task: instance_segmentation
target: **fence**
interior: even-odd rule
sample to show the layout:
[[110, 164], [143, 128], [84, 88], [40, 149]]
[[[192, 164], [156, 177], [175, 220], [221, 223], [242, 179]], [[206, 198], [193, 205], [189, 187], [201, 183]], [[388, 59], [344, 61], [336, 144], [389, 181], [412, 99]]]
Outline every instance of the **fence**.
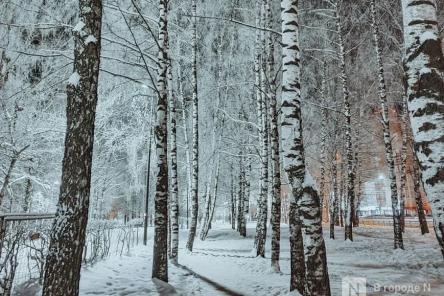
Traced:
[[[55, 216], [54, 214], [23, 214], [0, 214], [0, 295], [8, 296], [15, 292], [29, 288], [30, 283], [41, 284], [44, 272], [44, 266], [49, 245], [50, 230]], [[90, 220], [88, 224], [87, 233], [83, 257], [83, 265], [90, 265], [113, 254], [121, 255], [142, 240], [142, 231], [138, 232], [143, 222], [136, 219], [124, 224], [115, 221], [101, 220]]]
[[[393, 219], [390, 217], [370, 218], [366, 218], [360, 217], [359, 222], [359, 224], [363, 226], [378, 227], [392, 227], [393, 225]], [[418, 228], [420, 227], [419, 222], [417, 218], [407, 218], [406, 216], [405, 223], [405, 227], [408, 228]], [[433, 227], [433, 223], [431, 219], [427, 219], [427, 223], [430, 229]]]

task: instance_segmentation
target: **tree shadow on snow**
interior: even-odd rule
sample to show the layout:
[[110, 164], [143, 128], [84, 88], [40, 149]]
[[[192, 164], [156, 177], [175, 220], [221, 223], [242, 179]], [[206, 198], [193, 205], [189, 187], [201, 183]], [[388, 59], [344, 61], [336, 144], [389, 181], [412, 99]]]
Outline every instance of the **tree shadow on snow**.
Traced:
[[167, 283], [158, 279], [154, 278], [152, 280], [154, 284], [159, 295], [165, 296], [174, 295], [178, 295], [178, 294], [174, 287]]

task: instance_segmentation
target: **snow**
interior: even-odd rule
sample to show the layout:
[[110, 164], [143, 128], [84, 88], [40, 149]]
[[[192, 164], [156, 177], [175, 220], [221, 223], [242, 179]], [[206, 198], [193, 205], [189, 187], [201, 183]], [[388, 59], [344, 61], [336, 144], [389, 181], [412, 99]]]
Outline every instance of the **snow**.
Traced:
[[116, 256], [83, 270], [80, 285], [80, 295], [108, 295], [106, 296], [118, 295], [189, 295], [213, 295], [215, 289], [208, 284], [198, 279], [185, 269], [171, 265], [169, 267], [169, 283], [151, 279], [152, 249], [151, 245], [146, 247], [140, 245], [131, 250], [129, 254], [124, 255], [120, 257]]
[[[150, 240], [148, 246], [135, 247], [127, 254], [121, 257], [114, 257], [83, 270], [80, 287], [81, 295], [236, 295], [299, 295], [295, 293], [290, 293], [288, 288], [290, 271], [289, 258], [288, 227], [282, 223], [281, 254], [281, 273], [273, 272], [269, 258], [270, 238], [267, 238], [266, 258], [256, 258], [251, 252], [253, 245], [255, 224], [248, 224], [247, 238], [242, 238], [227, 225], [219, 225], [215, 224], [206, 241], [196, 239], [193, 253], [185, 252], [186, 230], [180, 230], [179, 266], [169, 265], [169, 284], [151, 280], [152, 248], [152, 228], [149, 235]], [[392, 228], [361, 228], [354, 229], [354, 242], [346, 242], [342, 241], [343, 233], [341, 229], [336, 229], [337, 240], [328, 239], [327, 231], [323, 232], [326, 242], [332, 295], [341, 295], [342, 279], [348, 276], [366, 278], [368, 295], [375, 295], [377, 289], [411, 285], [430, 286], [431, 291], [420, 295], [442, 295], [444, 290], [444, 264], [436, 240], [432, 234], [421, 236], [418, 229], [407, 229], [404, 237], [406, 250], [393, 250]], [[379, 295], [398, 295], [391, 292]]]
[[93, 35], [89, 35], [86, 39], [85, 41], [85, 45], [88, 45], [90, 43], [96, 43], [97, 41], [97, 40]]
[[68, 80], [68, 84], [74, 86], [78, 86], [80, 82], [80, 78], [81, 78], [77, 71], [73, 72], [71, 76], [70, 76]]
[[428, 40], [437, 40], [438, 38], [438, 37], [434, 32], [430, 31], [427, 31], [423, 32], [420, 36], [420, 42], [423, 43]]
[[306, 168], [305, 176], [303, 184], [304, 189], [306, 187], [311, 187], [315, 189], [316, 189], [316, 183], [308, 170]]
[[85, 23], [81, 21], [79, 21], [73, 29], [73, 32], [81, 32], [85, 26]]

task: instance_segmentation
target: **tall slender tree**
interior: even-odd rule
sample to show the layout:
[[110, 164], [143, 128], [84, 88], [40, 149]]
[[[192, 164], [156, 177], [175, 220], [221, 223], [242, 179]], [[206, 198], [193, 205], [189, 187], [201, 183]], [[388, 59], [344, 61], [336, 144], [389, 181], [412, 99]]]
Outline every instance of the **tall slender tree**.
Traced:
[[[270, 221], [272, 230], [271, 247], [271, 266], [276, 271], [280, 271], [279, 261], [280, 255], [280, 239], [281, 207], [281, 177], [280, 154], [280, 141], [278, 117], [279, 117], [278, 112], [276, 89], [274, 78], [275, 74], [274, 46], [271, 33], [268, 36], [268, 46], [269, 50], [268, 55], [268, 77], [269, 83], [268, 91], [270, 115], [270, 130], [271, 152], [272, 180], [271, 184], [272, 188], [271, 214]], [[273, 20], [270, 0], [266, 2], [266, 9], [268, 12], [268, 23], [267, 27], [272, 28]]]
[[191, 213], [191, 221], [186, 248], [190, 251], [192, 251], [197, 229], [199, 195], [199, 127], [198, 96], [197, 73], [197, 16], [196, 18], [197, 8], [196, 0], [192, 0], [192, 5], [192, 76], [192, 102], [193, 106], [192, 117], [192, 172], [191, 195], [192, 208]]
[[331, 168], [332, 188], [332, 193], [330, 199], [329, 207], [330, 205], [329, 211], [330, 215], [329, 219], [330, 229], [330, 237], [331, 239], [335, 239], [335, 233], [334, 228], [337, 221], [337, 217], [339, 213], [338, 190], [337, 173], [337, 169], [336, 152], [333, 160]]
[[[260, 34], [260, 30], [256, 35], [256, 51], [255, 62], [256, 82], [255, 86], [256, 90], [256, 97], [258, 108], [258, 118], [260, 129], [259, 133], [260, 139], [260, 155], [261, 163], [260, 186], [260, 193], [258, 199], [258, 212], [255, 242], [257, 256], [265, 257], [265, 247], [267, 228], [268, 202], [268, 178], [269, 168], [268, 164], [269, 158], [269, 147], [267, 106], [266, 79], [266, 61], [267, 45], [265, 41], [265, 37], [266, 33]], [[258, 13], [256, 20], [258, 27], [260, 23], [265, 24], [268, 18], [268, 14], [265, 3], [269, 0], [257, 0], [256, 5]]]
[[386, 84], [384, 74], [384, 70], [382, 58], [382, 51], [380, 45], [380, 36], [379, 27], [376, 21], [376, 11], [375, 0], [369, 0], [370, 4], [371, 20], [371, 24], [373, 32], [373, 40], [376, 56], [378, 71], [379, 102], [381, 109], [381, 121], [383, 128], [385, 152], [386, 161], [389, 171], [390, 188], [391, 192], [392, 212], [394, 231], [394, 249], [403, 249], [403, 243], [400, 212], [398, 203], [399, 203], [394, 160], [393, 156], [392, 139], [389, 124], [390, 124], [389, 119], [388, 105], [386, 91]]
[[346, 168], [346, 191], [347, 195], [345, 201], [346, 204], [344, 221], [345, 227], [345, 240], [353, 240], [353, 235], [352, 231], [355, 209], [354, 211], [355, 199], [354, 185], [355, 179], [353, 165], [352, 133], [351, 109], [350, 100], [350, 94], [348, 86], [348, 77], [346, 69], [346, 63], [345, 59], [346, 57], [343, 34], [342, 22], [339, 10], [339, 4], [343, 0], [339, 0], [334, 3], [333, 4], [335, 12], [336, 26], [338, 37], [338, 42], [341, 77], [345, 119], [345, 125], [344, 127], [345, 131], [346, 159], [347, 163]]
[[283, 73], [282, 84], [282, 121], [281, 125], [282, 131], [282, 145], [284, 153], [283, 164], [292, 191], [293, 197], [297, 203], [296, 215], [300, 215], [305, 236], [304, 244], [305, 266], [305, 295], [330, 296], [330, 290], [329, 279], [328, 275], [325, 243], [323, 239], [319, 197], [317, 193], [313, 188], [313, 181], [306, 169], [303, 142], [302, 127], [300, 71], [300, 56], [298, 6], [298, 0], [281, 0], [282, 37], [282, 69]]
[[236, 199], [235, 195], [234, 178], [233, 168], [231, 165], [231, 184], [230, 188], [231, 202], [230, 204], [231, 208], [231, 214], [230, 214], [232, 229], [235, 230], [236, 228]]
[[67, 96], [67, 125], [60, 191], [55, 220], [51, 231], [49, 251], [46, 259], [43, 292], [44, 296], [59, 295], [75, 296], [79, 294], [80, 271], [87, 226], [90, 195], [92, 158], [94, 137], [94, 127], [96, 111], [101, 45], [102, 11], [102, 0], [79, 0], [79, 21], [73, 30], [74, 40], [74, 70], [68, 81], [66, 90]]
[[171, 184], [170, 205], [171, 219], [170, 217], [171, 225], [171, 259], [173, 263], [177, 264], [178, 256], [179, 234], [179, 205], [178, 182], [177, 148], [177, 112], [176, 107], [177, 103], [174, 95], [172, 81], [173, 83], [171, 59], [169, 60], [168, 75], [169, 116], [170, 120], [170, 128], [169, 132], [170, 146], [171, 170]]
[[167, 138], [168, 108], [168, 91], [167, 87], [168, 71], [168, 0], [159, 0], [159, 17], [158, 58], [157, 91], [158, 96], [157, 107], [157, 123], [155, 129], [156, 145], [157, 163], [158, 169], [154, 208], [155, 206], [154, 233], [152, 276], [152, 277], [163, 281], [168, 282], [168, 190], [168, 168], [167, 153], [168, 149]]
[[239, 186], [238, 197], [239, 201], [238, 202], [238, 230], [240, 235], [244, 237], [246, 236], [246, 218], [244, 213], [245, 211], [245, 202], [246, 196], [245, 198], [246, 188], [246, 174], [245, 169], [244, 158], [242, 158], [240, 164]]

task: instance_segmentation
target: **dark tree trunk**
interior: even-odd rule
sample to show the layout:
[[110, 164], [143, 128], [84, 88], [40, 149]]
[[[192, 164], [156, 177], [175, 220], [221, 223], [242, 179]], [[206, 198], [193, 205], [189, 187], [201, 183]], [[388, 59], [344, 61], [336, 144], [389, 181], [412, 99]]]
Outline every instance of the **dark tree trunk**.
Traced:
[[[23, 212], [27, 213], [30, 209], [31, 203], [32, 187], [32, 182], [30, 178], [27, 178], [26, 182], [25, 191], [25, 195], [23, 205]], [[30, 169], [29, 170], [30, 172]]]
[[334, 230], [335, 224], [337, 220], [338, 210], [338, 198], [337, 177], [337, 163], [335, 159], [332, 164], [332, 179], [333, 195], [331, 199], [330, 200], [330, 217], [329, 221], [330, 225], [330, 237], [331, 239], [335, 239], [335, 234]]
[[[102, 0], [79, 0], [80, 11], [79, 22], [74, 31], [75, 46], [74, 51], [74, 70], [68, 82], [67, 91], [67, 126], [60, 193], [55, 220], [51, 231], [49, 251], [46, 260], [43, 292], [43, 296], [63, 295], [70, 296], [78, 295], [79, 291], [80, 271], [87, 226], [91, 179], [91, 171], [94, 134], [94, 125], [97, 101], [97, 93], [101, 44]], [[94, 42], [84, 42], [88, 39]]]
[[232, 229], [235, 230], [236, 228], [236, 200], [234, 191], [235, 191], [234, 187], [234, 183], [233, 179], [234, 179], [233, 175], [233, 170], [230, 171], [232, 171], [231, 184], [231, 221]]
[[290, 262], [291, 272], [290, 287], [290, 291], [296, 290], [302, 294], [304, 293], [305, 283], [305, 271], [304, 250], [302, 232], [302, 227], [297, 206], [296, 202], [292, 201], [290, 202], [289, 221], [289, 228], [290, 250]]
[[237, 212], [238, 220], [238, 230], [240, 235], [244, 237], [246, 237], [246, 226], [245, 213], [244, 215], [245, 209], [244, 211], [245, 203], [245, 190], [246, 184], [245, 169], [243, 163], [243, 161], [241, 161], [240, 170], [239, 182], [238, 207], [238, 214]]

